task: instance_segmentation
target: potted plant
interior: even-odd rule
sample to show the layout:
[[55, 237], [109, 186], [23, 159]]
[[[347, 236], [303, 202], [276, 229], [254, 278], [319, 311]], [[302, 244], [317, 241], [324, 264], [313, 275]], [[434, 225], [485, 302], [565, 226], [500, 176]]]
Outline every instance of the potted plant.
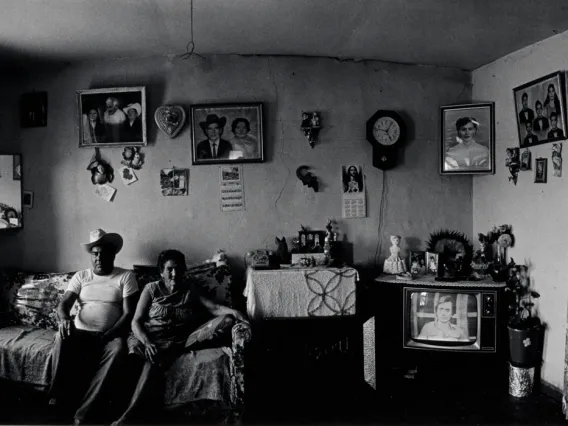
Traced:
[[509, 268], [509, 277], [506, 283], [506, 289], [508, 312], [508, 322], [510, 357], [511, 362], [514, 366], [523, 367], [535, 367], [540, 361], [541, 355], [540, 351], [543, 328], [540, 318], [536, 315], [534, 307], [535, 305], [534, 301], [540, 297], [540, 294], [530, 288], [530, 280], [528, 274], [528, 268], [524, 265], [514, 265]]

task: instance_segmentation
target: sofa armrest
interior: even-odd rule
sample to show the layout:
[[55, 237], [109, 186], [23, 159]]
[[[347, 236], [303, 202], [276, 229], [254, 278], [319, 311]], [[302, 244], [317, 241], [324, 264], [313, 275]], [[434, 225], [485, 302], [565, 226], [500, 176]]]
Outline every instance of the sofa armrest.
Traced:
[[244, 410], [244, 394], [245, 390], [244, 385], [244, 376], [245, 372], [244, 367], [245, 345], [251, 338], [251, 329], [250, 324], [243, 322], [237, 322], [232, 329], [232, 346], [231, 350], [232, 356], [231, 370], [232, 376], [232, 396], [233, 402], [236, 408], [236, 417], [240, 416]]

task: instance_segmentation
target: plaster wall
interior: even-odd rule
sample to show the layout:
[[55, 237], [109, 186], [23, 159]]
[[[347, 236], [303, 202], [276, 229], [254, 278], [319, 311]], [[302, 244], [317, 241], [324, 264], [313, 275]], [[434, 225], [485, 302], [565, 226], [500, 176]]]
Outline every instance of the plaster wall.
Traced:
[[[126, 238], [124, 248], [117, 258], [117, 265], [154, 264], [159, 250], [178, 247], [193, 262], [207, 258], [220, 247], [242, 268], [243, 256], [250, 248], [275, 248], [275, 236], [288, 238], [289, 246], [301, 225], [323, 230], [328, 217], [336, 220], [340, 238], [352, 244], [353, 263], [360, 265], [382, 264], [389, 248], [388, 236], [394, 233], [403, 235], [403, 256], [411, 249], [422, 249], [431, 231], [446, 227], [472, 234], [471, 177], [443, 177], [438, 174], [438, 106], [470, 99], [470, 75], [460, 70], [369, 62], [346, 62], [317, 58], [213, 56], [203, 60], [195, 57], [186, 61], [166, 57], [85, 62], [50, 71], [33, 70], [6, 102], [13, 108], [21, 91], [48, 90], [48, 127], [18, 130], [26, 172], [25, 189], [35, 191], [34, 209], [25, 212], [25, 229], [15, 236], [1, 237], [0, 246], [15, 245], [21, 253], [20, 267], [31, 270], [66, 271], [87, 267], [89, 260], [80, 247], [94, 227], [119, 232]], [[219, 165], [191, 166], [190, 133], [189, 125], [173, 140], [158, 131], [153, 121], [154, 108], [167, 103], [189, 104], [263, 101], [264, 105], [266, 163], [243, 165], [246, 211], [221, 213], [219, 198]], [[95, 196], [86, 167], [94, 151], [78, 147], [76, 89], [142, 85], [147, 87], [148, 146], [143, 149], [147, 161], [137, 174], [139, 181], [126, 187], [118, 176], [112, 184], [118, 191], [111, 204]], [[409, 130], [399, 166], [385, 173], [372, 166], [372, 148], [365, 138], [365, 121], [378, 109], [393, 109], [402, 114]], [[341, 164], [363, 164], [367, 187], [367, 218], [341, 219]], [[190, 168], [188, 197], [162, 197], [159, 185], [159, 170], [172, 167]], [[302, 110], [321, 110], [323, 128], [312, 150], [299, 128]], [[294, 173], [299, 165], [309, 165], [320, 182], [320, 193], [303, 186]], [[120, 167], [121, 148], [101, 148], [101, 155], [116, 168]], [[3, 115], [3, 121], [14, 118], [11, 113]], [[379, 221], [382, 204], [384, 220]]]
[[[540, 317], [547, 323], [544, 351], [544, 362], [541, 375], [545, 381], [560, 388], [563, 381], [568, 288], [565, 284], [564, 268], [566, 261], [566, 239], [564, 233], [558, 231], [565, 228], [568, 209], [566, 170], [561, 178], [552, 176], [551, 152], [552, 144], [539, 145], [532, 148], [533, 171], [519, 172], [517, 186], [508, 181], [509, 172], [505, 165], [505, 148], [519, 146], [513, 88], [551, 73], [568, 69], [568, 31], [506, 56], [473, 72], [473, 99], [480, 101], [495, 101], [496, 131], [496, 175], [473, 177], [473, 234], [488, 232], [493, 225], [512, 224], [516, 241], [514, 246], [507, 251], [516, 263], [530, 265], [531, 283], [541, 295], [539, 302]], [[534, 159], [540, 157], [548, 158], [548, 184], [534, 184]]]

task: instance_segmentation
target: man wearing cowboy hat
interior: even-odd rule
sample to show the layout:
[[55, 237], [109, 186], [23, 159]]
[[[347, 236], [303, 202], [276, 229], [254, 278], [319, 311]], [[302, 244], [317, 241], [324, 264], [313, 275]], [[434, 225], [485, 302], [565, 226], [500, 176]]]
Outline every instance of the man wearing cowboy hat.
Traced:
[[225, 116], [220, 118], [215, 114], [211, 114], [206, 117], [206, 121], [198, 123], [206, 135], [208, 139], [199, 142], [196, 149], [197, 157], [199, 159], [229, 158], [229, 154], [232, 150], [232, 146], [230, 142], [221, 138], [227, 120]]
[[[138, 287], [134, 274], [130, 271], [114, 266], [115, 257], [123, 245], [123, 238], [118, 233], [107, 233], [100, 228], [91, 232], [89, 243], [82, 244], [90, 255], [92, 267], [78, 272], [72, 277], [57, 310], [60, 323], [52, 353], [52, 381], [50, 391], [50, 405], [59, 405], [61, 399], [74, 396], [82, 399], [74, 416], [75, 424], [79, 424], [92, 414], [105, 393], [111, 391], [111, 384], [127, 352], [124, 337], [128, 333], [131, 320], [135, 309]], [[76, 301], [79, 306], [78, 313], [72, 323], [70, 311]], [[86, 394], [73, 389], [76, 385], [88, 384]], [[84, 379], [77, 383], [77, 378]]]
[[105, 102], [106, 108], [103, 119], [104, 123], [107, 128], [107, 142], [121, 142], [121, 129], [122, 125], [126, 120], [126, 116], [124, 112], [119, 108], [119, 102], [117, 98], [113, 97], [108, 97]]
[[142, 131], [142, 125], [141, 118], [142, 108], [140, 103], [131, 103], [123, 110], [127, 117], [127, 120], [123, 124], [122, 142], [143, 142]]

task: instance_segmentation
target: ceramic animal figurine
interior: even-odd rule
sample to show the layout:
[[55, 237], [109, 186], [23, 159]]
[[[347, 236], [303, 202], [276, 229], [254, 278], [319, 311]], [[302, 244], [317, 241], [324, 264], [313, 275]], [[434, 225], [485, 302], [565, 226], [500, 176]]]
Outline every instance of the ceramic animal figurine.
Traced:
[[276, 254], [280, 260], [281, 265], [282, 264], [289, 264], [290, 262], [290, 255], [288, 249], [287, 243], [285, 237], [283, 237], [280, 240], [277, 236], [275, 239], [275, 243], [276, 243], [278, 247], [276, 251]]

